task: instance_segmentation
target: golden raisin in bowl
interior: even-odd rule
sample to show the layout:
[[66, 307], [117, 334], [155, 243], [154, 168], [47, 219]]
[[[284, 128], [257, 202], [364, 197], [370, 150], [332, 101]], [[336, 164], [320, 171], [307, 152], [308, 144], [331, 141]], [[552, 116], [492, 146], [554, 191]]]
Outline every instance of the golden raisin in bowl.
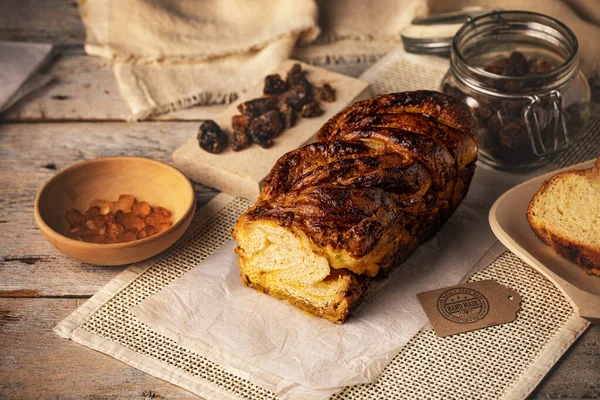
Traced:
[[86, 212], [82, 214], [79, 210], [75, 209], [68, 210], [65, 214], [65, 220], [67, 224], [67, 236], [73, 239], [91, 243], [102, 243], [106, 244], [123, 243], [148, 238], [167, 229], [172, 225], [171, 212], [167, 209], [157, 205], [153, 207], [145, 201], [137, 202], [133, 195], [123, 194], [116, 201], [94, 200]]

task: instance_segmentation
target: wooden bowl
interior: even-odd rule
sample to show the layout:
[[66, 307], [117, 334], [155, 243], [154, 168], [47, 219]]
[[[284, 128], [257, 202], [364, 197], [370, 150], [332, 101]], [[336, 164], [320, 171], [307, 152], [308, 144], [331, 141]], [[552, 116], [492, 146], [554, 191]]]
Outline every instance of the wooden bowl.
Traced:
[[[90, 160], [73, 165], [55, 175], [40, 189], [36, 197], [34, 207], [35, 220], [43, 235], [53, 246], [66, 255], [83, 262], [102, 265], [120, 265], [140, 261], [156, 255], [171, 246], [184, 232], [192, 220], [195, 210], [195, 194], [190, 181], [177, 169], [164, 163], [145, 158], [120, 156]], [[103, 244], [87, 243], [66, 237], [67, 226], [65, 218], [66, 211], [74, 208], [84, 213], [95, 199], [114, 201], [122, 194], [131, 194], [139, 201], [146, 201], [152, 206], [159, 205], [171, 211], [173, 225], [164, 231], [147, 238], [130, 242], [113, 244]]]

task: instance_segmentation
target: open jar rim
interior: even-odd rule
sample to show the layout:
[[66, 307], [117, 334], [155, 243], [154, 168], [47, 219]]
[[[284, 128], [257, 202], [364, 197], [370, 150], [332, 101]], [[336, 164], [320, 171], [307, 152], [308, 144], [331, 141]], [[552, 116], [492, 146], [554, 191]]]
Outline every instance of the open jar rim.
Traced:
[[[563, 23], [549, 16], [535, 12], [523, 11], [494, 11], [472, 19], [463, 25], [455, 35], [452, 44], [451, 61], [451, 69], [458, 80], [474, 89], [490, 95], [498, 95], [502, 97], [522, 97], [523, 93], [518, 96], [495, 93], [492, 86], [485, 84], [492, 80], [503, 82], [520, 82], [538, 79], [549, 83], [544, 87], [548, 92], [559, 89], [567, 84], [578, 74], [578, 41], [573, 31]], [[508, 38], [505, 42], [515, 41], [514, 35], [519, 35], [547, 43], [552, 46], [555, 53], [565, 59], [562, 64], [546, 73], [526, 76], [505, 76], [486, 71], [482, 68], [470, 64], [464, 53], [469, 50], [478, 46], [484, 38], [494, 35], [496, 42], [501, 42], [497, 39], [506, 33]]]

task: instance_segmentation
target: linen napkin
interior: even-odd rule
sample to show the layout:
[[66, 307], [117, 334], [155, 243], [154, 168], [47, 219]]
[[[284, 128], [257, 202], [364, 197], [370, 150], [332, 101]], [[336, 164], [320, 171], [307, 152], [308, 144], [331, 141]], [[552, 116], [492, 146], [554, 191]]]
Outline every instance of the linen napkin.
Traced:
[[369, 60], [374, 61], [400, 42], [400, 33], [415, 16], [426, 14], [425, 0], [380, 0], [373, 2], [358, 0], [322, 0], [318, 5], [312, 0], [151, 0], [89, 0], [80, 4], [80, 11], [86, 30], [86, 53], [113, 60], [113, 69], [120, 89], [132, 112], [132, 119], [138, 119], [200, 104], [227, 103], [290, 57], [296, 43], [301, 46], [314, 41], [320, 32], [320, 25], [325, 27], [324, 33], [314, 47], [301, 47], [295, 57], [314, 62]]
[[114, 72], [121, 91], [133, 114], [133, 119], [143, 119], [149, 116], [200, 104], [229, 102], [236, 98], [236, 93], [244, 89], [288, 58], [297, 39], [301, 42], [313, 40], [318, 34], [316, 4], [311, 1], [283, 0], [152, 0], [89, 0], [80, 4], [80, 11], [86, 30], [86, 53], [113, 60]]
[[51, 56], [52, 48], [52, 44], [0, 41], [0, 113], [5, 110], [30, 93], [46, 84], [53, 78], [48, 74], [37, 73], [40, 69], [48, 60]]

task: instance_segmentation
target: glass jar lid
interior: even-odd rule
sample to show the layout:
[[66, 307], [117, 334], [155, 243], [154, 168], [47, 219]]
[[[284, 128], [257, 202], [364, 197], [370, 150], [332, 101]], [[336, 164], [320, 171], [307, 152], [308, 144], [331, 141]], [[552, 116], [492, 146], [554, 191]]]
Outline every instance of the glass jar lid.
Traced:
[[453, 39], [458, 30], [467, 22], [476, 17], [490, 12], [490, 10], [480, 7], [467, 7], [461, 10], [446, 13], [434, 14], [424, 17], [419, 17], [414, 19], [409, 27], [402, 32], [401, 37], [405, 51], [418, 54], [436, 54], [449, 56], [450, 54]]

